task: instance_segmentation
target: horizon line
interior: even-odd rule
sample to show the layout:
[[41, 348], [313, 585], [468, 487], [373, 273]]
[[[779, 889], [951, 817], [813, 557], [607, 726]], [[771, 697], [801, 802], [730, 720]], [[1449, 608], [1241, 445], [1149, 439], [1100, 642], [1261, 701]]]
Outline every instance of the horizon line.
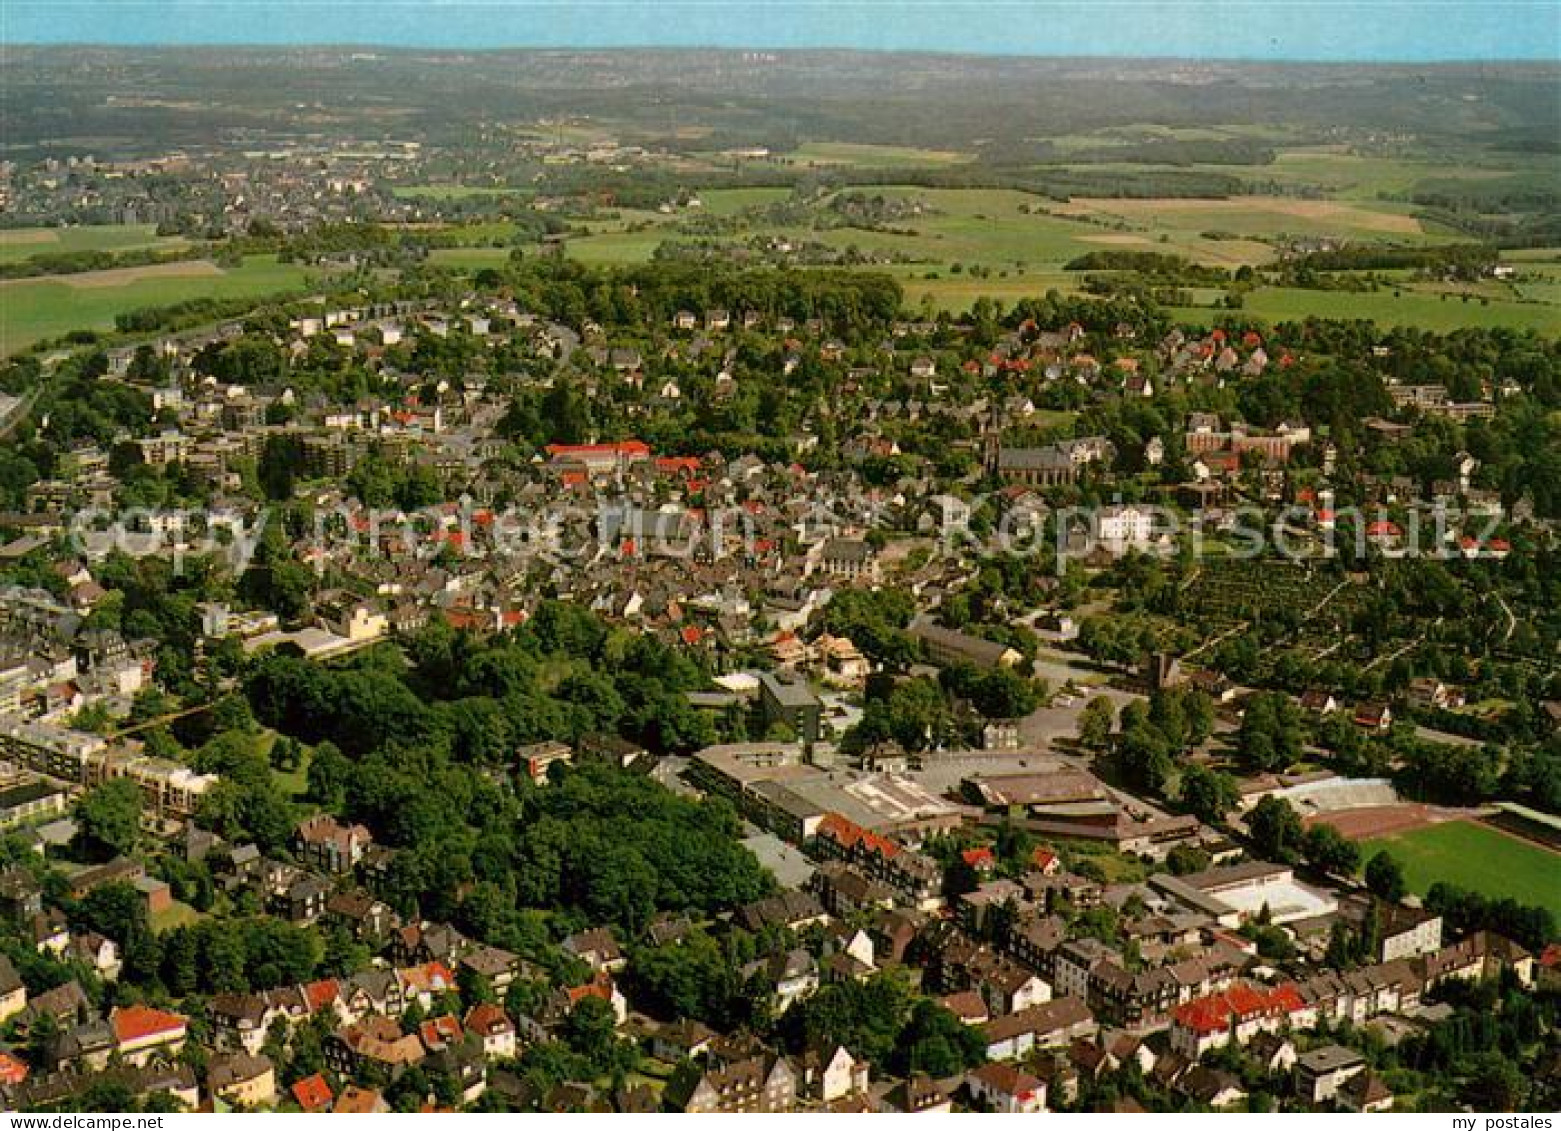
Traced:
[[0, 37], [0, 48], [182, 51], [188, 50], [275, 51], [326, 50], [487, 55], [514, 52], [565, 54], [713, 52], [726, 54], [763, 53], [782, 55], [830, 54], [916, 57], [1097, 62], [1130, 60], [1159, 63], [1228, 64], [1275, 66], [1373, 67], [1541, 65], [1561, 69], [1561, 57], [1549, 55], [1341, 58], [1310, 56], [1278, 57], [1255, 55], [1157, 55], [1130, 51], [1057, 54], [974, 49], [947, 49], [828, 45], [775, 47], [759, 45], [703, 44], [674, 44], [550, 45], [517, 43], [464, 46], [367, 41], [253, 41], [185, 40], [156, 42], [11, 39]]

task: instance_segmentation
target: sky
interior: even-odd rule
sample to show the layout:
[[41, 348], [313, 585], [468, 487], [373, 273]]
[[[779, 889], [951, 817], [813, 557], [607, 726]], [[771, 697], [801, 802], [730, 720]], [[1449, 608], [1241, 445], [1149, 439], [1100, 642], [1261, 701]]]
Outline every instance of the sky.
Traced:
[[203, 44], [350, 44], [432, 48], [705, 46], [762, 49], [835, 48], [1051, 56], [1103, 56], [1324, 61], [1561, 60], [1561, 0], [1066, 0], [593, 0], [0, 0], [0, 43]]

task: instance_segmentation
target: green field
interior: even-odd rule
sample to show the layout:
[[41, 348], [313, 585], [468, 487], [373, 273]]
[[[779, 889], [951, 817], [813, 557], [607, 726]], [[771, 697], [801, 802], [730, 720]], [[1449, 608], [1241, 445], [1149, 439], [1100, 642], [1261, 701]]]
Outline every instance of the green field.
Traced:
[[57, 337], [75, 330], [112, 330], [116, 315], [143, 308], [163, 306], [198, 298], [217, 299], [259, 297], [301, 288], [306, 280], [304, 267], [278, 263], [273, 256], [248, 258], [241, 268], [220, 268], [205, 260], [179, 262], [165, 265], [0, 282], [0, 354], [12, 354], [37, 341]]
[[6, 263], [22, 261], [36, 255], [86, 251], [122, 251], [152, 248], [175, 250], [188, 242], [181, 237], [161, 237], [156, 234], [155, 226], [149, 225], [113, 225], [55, 228], [30, 228], [0, 229], [0, 262]]
[[[1289, 288], [1261, 287], [1245, 296], [1243, 312], [1271, 322], [1303, 319], [1307, 316], [1341, 319], [1371, 319], [1382, 325], [1413, 325], [1440, 332], [1467, 326], [1530, 328], [1549, 334], [1561, 333], [1561, 302], [1554, 296], [1545, 302], [1490, 299], [1488, 304], [1475, 297], [1465, 302], [1458, 297], [1405, 289], [1399, 294], [1386, 290], [1369, 293], [1357, 293]], [[1200, 308], [1174, 308], [1171, 313], [1186, 320], [1207, 322], [1220, 311]], [[1536, 300], [1542, 291], [1536, 287], [1534, 291]]]
[[509, 259], [511, 249], [505, 248], [480, 247], [434, 248], [429, 254], [430, 263], [461, 270], [479, 270], [485, 268], [503, 266]]
[[[934, 189], [905, 186], [866, 186], [848, 191], [921, 202], [927, 213], [893, 222], [888, 230], [847, 227], [814, 229], [750, 224], [740, 236], [790, 236], [840, 249], [850, 247], [912, 259], [910, 275], [973, 266], [996, 270], [1056, 273], [1067, 261], [1094, 250], [1152, 250], [1226, 268], [1271, 262], [1279, 253], [1274, 244], [1282, 237], [1334, 237], [1402, 245], [1446, 242], [1445, 236], [1427, 231], [1398, 203], [1317, 201], [1257, 196], [1218, 200], [1077, 200], [1064, 204], [1007, 189]], [[682, 217], [640, 213], [634, 219], [643, 230], [625, 231], [630, 222], [595, 224], [591, 235], [569, 241], [570, 253], [589, 262], [644, 262], [662, 239], [688, 238], [675, 230]], [[715, 190], [701, 196], [707, 212], [730, 216], [746, 206], [783, 200], [788, 194], [780, 189]], [[968, 286], [916, 288], [939, 299], [945, 291], [955, 303], [969, 295]], [[1034, 291], [994, 280], [993, 293], [1006, 296]]]
[[443, 201], [462, 200], [479, 198], [526, 197], [535, 195], [535, 189], [530, 187], [515, 188], [487, 186], [441, 185], [422, 185], [396, 186], [393, 190], [393, 195], [400, 199], [423, 198]]
[[1363, 842], [1363, 855], [1368, 859], [1377, 849], [1388, 848], [1403, 866], [1411, 890], [1423, 894], [1439, 879], [1491, 897], [1509, 897], [1525, 904], [1545, 906], [1561, 917], [1561, 855], [1478, 823], [1460, 820], [1429, 826]]
[[886, 169], [921, 168], [961, 164], [974, 160], [971, 154], [953, 151], [898, 146], [840, 142], [808, 142], [784, 156], [800, 163], [824, 165], [844, 165], [861, 168]]

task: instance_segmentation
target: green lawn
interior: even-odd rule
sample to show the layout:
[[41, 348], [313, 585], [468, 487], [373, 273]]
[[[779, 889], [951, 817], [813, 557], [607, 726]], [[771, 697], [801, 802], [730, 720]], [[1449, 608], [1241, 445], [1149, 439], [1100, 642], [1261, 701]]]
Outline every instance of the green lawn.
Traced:
[[1367, 860], [1377, 849], [1388, 848], [1403, 866], [1411, 890], [1423, 894], [1439, 879], [1493, 897], [1510, 897], [1522, 903], [1544, 906], [1561, 917], [1561, 855], [1473, 821], [1451, 821], [1363, 842], [1363, 855]]
[[172, 249], [184, 246], [188, 241], [180, 237], [159, 237], [153, 224], [138, 225], [110, 225], [57, 228], [37, 227], [30, 228], [0, 229], [0, 262], [8, 263], [24, 260], [34, 255], [86, 251], [120, 251], [150, 248]]
[[155, 913], [151, 917], [151, 925], [154, 932], [161, 933], [180, 926], [189, 926], [200, 921], [202, 914], [189, 905], [175, 900], [167, 910]]
[[[702, 190], [697, 194], [701, 204], [701, 211], [713, 215], [732, 215], [748, 207], [778, 203], [791, 197], [791, 189], [776, 187], [752, 187]], [[650, 215], [642, 212], [641, 216]]]
[[248, 258], [241, 268], [217, 268], [208, 261], [189, 261], [157, 266], [0, 282], [0, 354], [12, 354], [39, 340], [56, 337], [75, 330], [112, 331], [116, 315], [142, 308], [164, 306], [192, 299], [257, 297], [300, 289], [305, 285], [306, 269], [296, 265], [278, 263], [273, 255]]

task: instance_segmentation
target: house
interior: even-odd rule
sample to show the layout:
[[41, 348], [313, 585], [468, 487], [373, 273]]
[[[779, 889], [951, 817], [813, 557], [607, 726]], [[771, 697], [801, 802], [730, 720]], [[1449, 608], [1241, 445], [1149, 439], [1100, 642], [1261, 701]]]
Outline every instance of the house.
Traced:
[[332, 893], [326, 900], [324, 911], [330, 921], [346, 927], [357, 940], [371, 943], [384, 941], [398, 923], [394, 910], [364, 890]]
[[1012, 1065], [999, 1063], [991, 1063], [979, 1067], [967, 1074], [966, 1087], [973, 1102], [998, 1113], [1037, 1113], [1045, 1110], [1046, 1084], [1039, 1078]]
[[1188, 1001], [1174, 1010], [1170, 1044], [1173, 1050], [1195, 1059], [1212, 1049], [1232, 1044], [1243, 1044], [1258, 1032], [1276, 1032], [1308, 1009], [1295, 983], [1285, 983], [1272, 987], [1238, 982], [1221, 991]]
[[372, 841], [372, 834], [363, 825], [342, 825], [328, 814], [318, 814], [300, 823], [293, 833], [293, 849], [304, 863], [333, 875], [345, 874], [358, 864]]
[[1393, 714], [1390, 706], [1384, 703], [1365, 702], [1357, 706], [1353, 718], [1356, 725], [1366, 730], [1378, 733], [1384, 733], [1391, 729]]
[[668, 1063], [676, 1063], [701, 1057], [708, 1053], [719, 1037], [717, 1033], [695, 1019], [683, 1018], [676, 1022], [661, 1026], [651, 1038], [650, 1049], [652, 1056]]
[[1347, 1111], [1365, 1113], [1390, 1111], [1394, 1104], [1394, 1094], [1384, 1081], [1373, 1071], [1367, 1069], [1352, 1076], [1343, 1083], [1336, 1096], [1336, 1104]]
[[[79, 962], [91, 969], [106, 981], [116, 981], [122, 965], [118, 943], [96, 932], [88, 931], [72, 936], [66, 951], [67, 959]], [[5, 1017], [3, 1000], [0, 1000], [0, 1021]]]
[[334, 1101], [333, 1093], [323, 1074], [317, 1073], [294, 1083], [289, 1090], [291, 1097], [301, 1110], [306, 1113], [322, 1113], [328, 1111]]
[[88, 1019], [92, 1013], [92, 1008], [89, 1000], [78, 982], [72, 980], [33, 997], [19, 1016], [17, 1023], [19, 1030], [25, 1031], [39, 1018], [47, 1016], [52, 1020], [56, 1028], [63, 1030]]
[[233, 1106], [248, 1109], [268, 1107], [274, 1103], [277, 1093], [274, 1065], [268, 1056], [243, 1053], [230, 1053], [213, 1055], [207, 1063], [207, 1087], [214, 1096]]
[[1443, 922], [1441, 917], [1425, 910], [1396, 904], [1380, 904], [1371, 910], [1377, 917], [1379, 946], [1377, 960], [1385, 963], [1399, 959], [1414, 958], [1436, 952], [1442, 945]]
[[913, 1073], [909, 1078], [894, 1085], [884, 1097], [885, 1104], [893, 1110], [909, 1114], [944, 1114], [952, 1111], [952, 1099], [935, 1080], [921, 1073]]
[[823, 905], [814, 897], [803, 892], [787, 891], [741, 906], [736, 913], [737, 922], [744, 930], [754, 933], [777, 927], [795, 931], [810, 925], [827, 921], [828, 913]]
[[109, 1018], [117, 1052], [124, 1061], [136, 1067], [143, 1067], [156, 1055], [172, 1056], [182, 1048], [187, 1036], [187, 1019], [179, 1015], [143, 1005], [132, 1005], [114, 1009]]
[[1006, 1060], [1026, 1057], [1033, 1049], [1065, 1047], [1075, 1038], [1093, 1035], [1099, 1029], [1094, 1016], [1084, 1001], [1076, 997], [1060, 997], [1044, 1004], [994, 1018], [979, 1028], [988, 1057], [994, 1060]]
[[335, 1114], [377, 1114], [390, 1112], [391, 1108], [380, 1091], [349, 1084], [343, 1090], [332, 1109]]
[[422, 1061], [427, 1053], [418, 1035], [403, 1033], [399, 1022], [387, 1016], [368, 1016], [357, 1022], [339, 1029], [326, 1045], [326, 1060], [336, 1071], [345, 1075], [357, 1076], [368, 1068], [394, 1079], [409, 1067]]
[[222, 1046], [236, 1046], [250, 1054], [258, 1054], [263, 1046], [274, 1014], [264, 997], [258, 994], [218, 993], [209, 999], [207, 1013], [211, 1022], [214, 1039]]
[[1298, 1056], [1295, 1046], [1287, 1036], [1275, 1033], [1260, 1033], [1249, 1042], [1246, 1048], [1247, 1056], [1268, 1074], [1292, 1073]]
[[1463, 705], [1464, 697], [1458, 690], [1432, 677], [1420, 677], [1411, 680], [1407, 689], [1407, 696], [1410, 703], [1422, 709], [1438, 710], [1455, 709]]
[[609, 929], [604, 926], [576, 933], [565, 939], [561, 946], [564, 951], [582, 960], [594, 971], [615, 973], [622, 970], [627, 964], [627, 957]]
[[826, 632], [815, 641], [814, 650], [822, 665], [822, 677], [825, 683], [837, 687], [861, 687], [872, 670], [870, 663], [849, 638], [832, 636]]
[[1248, 1094], [1242, 1087], [1239, 1080], [1230, 1073], [1195, 1064], [1177, 1083], [1178, 1090], [1196, 1102], [1216, 1110], [1231, 1107], [1245, 1100]]
[[396, 974], [401, 984], [402, 998], [406, 1004], [417, 1003], [425, 1010], [431, 1008], [436, 997], [457, 991], [457, 979], [448, 966], [438, 960], [398, 970]]
[[10, 1052], [0, 1052], [0, 1089], [11, 1090], [24, 1083], [30, 1073], [30, 1068], [27, 1062]]
[[925, 617], [919, 617], [907, 627], [906, 634], [921, 643], [932, 662], [944, 666], [967, 663], [984, 670], [1016, 666], [1023, 658], [1022, 654], [1012, 647], [938, 625]]
[[872, 545], [865, 540], [849, 538], [832, 538], [823, 543], [818, 554], [818, 569], [830, 577], [851, 580], [864, 580], [875, 583], [881, 575], [878, 557]]
[[0, 954], [0, 1024], [23, 1012], [27, 1005], [27, 990], [19, 974], [8, 957]]
[[719, 1113], [723, 1114], [788, 1112], [795, 1109], [799, 1091], [799, 1076], [788, 1058], [768, 1053], [760, 1054], [708, 1068], [696, 1076], [692, 1075], [683, 1080], [674, 1079], [664, 1094], [665, 1103], [673, 1109], [689, 1113]]
[[490, 1058], [499, 1059], [512, 1059], [517, 1053], [516, 1025], [501, 1008], [490, 1003], [479, 1003], [468, 1011], [465, 1018], [465, 1030], [480, 1040], [484, 1054]]
[[305, 874], [292, 879], [272, 900], [275, 910], [290, 922], [296, 924], [311, 924], [325, 914], [331, 890], [330, 884], [321, 876]]
[[1322, 716], [1330, 714], [1339, 709], [1339, 703], [1333, 695], [1325, 690], [1315, 688], [1306, 690], [1301, 697], [1300, 704], [1303, 710], [1310, 714]]
[[517, 956], [500, 948], [478, 944], [463, 952], [458, 961], [458, 970], [465, 970], [482, 979], [497, 993], [502, 995], [522, 972], [526, 964]]
[[744, 980], [757, 978], [770, 987], [775, 999], [774, 1009], [777, 1014], [783, 1013], [798, 1001], [815, 991], [819, 985], [819, 971], [817, 962], [806, 949], [798, 948], [747, 964], [741, 969]]
[[802, 1064], [803, 1090], [808, 1099], [828, 1104], [849, 1096], [866, 1094], [870, 1080], [870, 1067], [867, 1061], [856, 1059], [844, 1046], [836, 1045], [827, 1053], [816, 1050], [810, 1051], [804, 1056]]
[[1364, 1055], [1336, 1043], [1318, 1047], [1298, 1056], [1294, 1070], [1295, 1092], [1300, 1099], [1313, 1106], [1322, 1106], [1331, 1103], [1348, 1080], [1366, 1070]]

